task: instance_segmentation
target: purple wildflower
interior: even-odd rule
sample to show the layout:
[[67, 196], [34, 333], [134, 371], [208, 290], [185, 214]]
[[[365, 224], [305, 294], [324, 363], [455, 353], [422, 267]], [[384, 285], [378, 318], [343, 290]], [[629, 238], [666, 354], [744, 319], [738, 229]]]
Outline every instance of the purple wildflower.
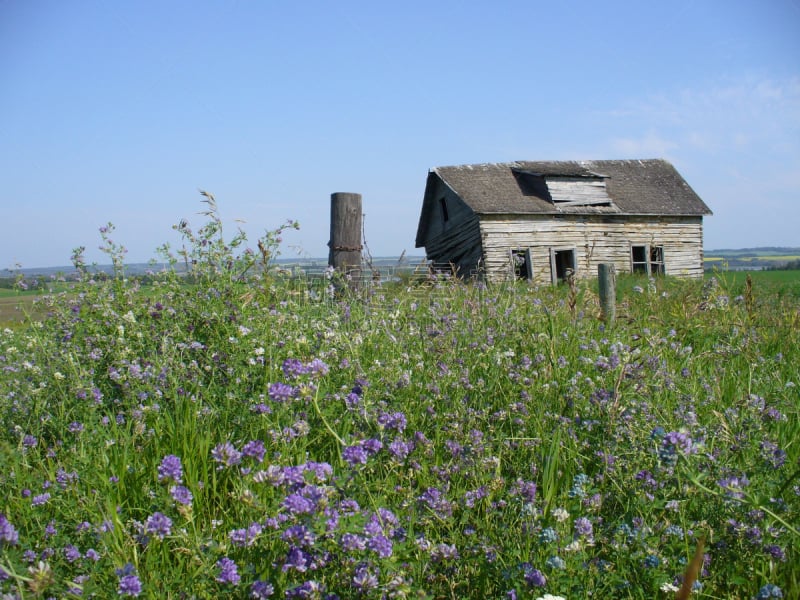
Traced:
[[262, 526], [258, 523], [253, 522], [248, 528], [234, 529], [229, 534], [232, 545], [242, 547], [251, 546], [255, 541], [257, 537], [263, 530]]
[[297, 547], [291, 547], [288, 553], [282, 569], [283, 573], [291, 569], [295, 569], [300, 572], [304, 572], [310, 568], [311, 564], [311, 557], [308, 553]]
[[345, 407], [349, 410], [354, 410], [359, 407], [361, 398], [360, 396], [354, 393], [349, 393], [345, 398]]
[[329, 370], [328, 365], [318, 358], [314, 358], [307, 366], [307, 370], [313, 375], [319, 377], [323, 376], [328, 374]]
[[288, 402], [296, 395], [296, 390], [294, 387], [287, 384], [278, 382], [279, 383], [274, 383], [269, 386], [268, 393], [269, 398], [275, 402], [283, 403]]
[[662, 441], [662, 444], [665, 449], [671, 449], [685, 455], [691, 454], [697, 451], [691, 437], [687, 433], [679, 431], [673, 431], [666, 433]]
[[285, 481], [287, 483], [294, 489], [296, 489], [305, 484], [304, 469], [300, 466], [287, 466], [282, 469], [282, 474]]
[[309, 373], [307, 367], [298, 359], [289, 358], [284, 361], [282, 368], [284, 375], [289, 378], [295, 378], [301, 375]]
[[352, 446], [345, 447], [343, 451], [342, 456], [349, 465], [354, 466], [358, 464], [366, 464], [367, 460], [367, 454], [362, 444], [360, 443]]
[[404, 441], [404, 440], [398, 438], [389, 444], [389, 451], [393, 458], [399, 461], [404, 461], [413, 449], [413, 443]]
[[720, 487], [724, 489], [726, 496], [733, 499], [740, 499], [744, 498], [743, 488], [749, 485], [749, 480], [744, 474], [740, 477], [732, 476], [721, 479], [717, 482]]
[[367, 541], [367, 548], [372, 551], [377, 553], [380, 558], [387, 558], [392, 555], [393, 547], [391, 540], [382, 535], [378, 535], [371, 538]]
[[164, 456], [158, 468], [158, 480], [160, 481], [171, 480], [178, 484], [182, 482], [182, 467], [180, 458], [172, 454]]
[[437, 514], [440, 518], [444, 518], [452, 516], [453, 510], [453, 504], [445, 498], [441, 491], [432, 487], [427, 489], [424, 493], [417, 498], [421, 504], [433, 512]]
[[298, 514], [311, 513], [314, 509], [314, 503], [308, 499], [296, 493], [286, 497], [282, 503], [282, 506], [292, 514], [296, 515]]
[[304, 525], [295, 525], [290, 527], [282, 534], [281, 539], [292, 544], [302, 547], [312, 547], [315, 541], [315, 535]]
[[33, 497], [31, 502], [32, 506], [39, 506], [44, 504], [48, 502], [51, 496], [49, 493], [46, 492], [44, 493]]
[[218, 574], [215, 578], [216, 582], [231, 584], [235, 586], [240, 582], [240, 577], [237, 564], [232, 560], [224, 556], [217, 561], [216, 566], [219, 570]]
[[184, 505], [191, 505], [193, 498], [192, 494], [190, 490], [184, 486], [180, 485], [175, 485], [170, 488], [170, 493], [173, 499], [177, 502]]
[[128, 596], [137, 597], [142, 591], [142, 586], [135, 569], [132, 564], [128, 563], [121, 569], [116, 569], [116, 574], [119, 578], [118, 585], [118, 594], [122, 596]]
[[330, 464], [326, 463], [320, 463], [310, 461], [303, 465], [304, 470], [312, 472], [317, 481], [324, 482], [333, 474], [333, 470]]
[[242, 455], [231, 443], [226, 441], [226, 442], [217, 445], [211, 452], [212, 458], [220, 465], [219, 469], [225, 466], [233, 466], [240, 463]]
[[761, 451], [761, 455], [773, 468], [777, 469], [783, 466], [785, 463], [787, 455], [786, 452], [779, 447], [774, 443], [766, 440], [761, 442], [760, 447]]
[[577, 536], [582, 537], [591, 538], [593, 534], [593, 527], [591, 521], [584, 517], [580, 517], [575, 520], [574, 526], [575, 532]]
[[250, 595], [250, 597], [259, 600], [264, 600], [272, 596], [274, 592], [274, 587], [268, 582], [261, 580], [256, 580], [252, 585]]
[[392, 413], [381, 413], [377, 419], [378, 424], [388, 430], [394, 430], [401, 434], [404, 431], [407, 425], [407, 419], [403, 412], [394, 412]]
[[365, 593], [378, 587], [379, 582], [377, 576], [364, 565], [361, 565], [356, 568], [352, 581], [353, 586], [361, 593]]
[[245, 444], [242, 449], [242, 455], [253, 458], [258, 462], [263, 462], [266, 453], [266, 449], [262, 440], [254, 440]]
[[488, 495], [488, 492], [485, 486], [481, 486], [481, 487], [475, 490], [470, 490], [464, 493], [464, 503], [467, 508], [474, 508], [476, 502]]
[[8, 521], [4, 514], [0, 513], [0, 546], [5, 545], [15, 545], [18, 543], [19, 537], [18, 533], [12, 523]]
[[66, 489], [69, 484], [76, 482], [80, 479], [77, 471], [69, 472], [62, 468], [58, 468], [56, 475], [56, 481], [62, 489]]
[[547, 582], [545, 575], [539, 570], [534, 568], [528, 562], [523, 565], [523, 577], [527, 584], [532, 587], [544, 587]]
[[520, 479], [518, 479], [512, 489], [512, 493], [517, 494], [527, 503], [531, 503], [535, 501], [537, 487], [535, 483], [531, 481], [527, 481]]
[[285, 598], [322, 598], [322, 595], [326, 588], [321, 584], [313, 580], [309, 580], [300, 585], [286, 591]]
[[32, 448], [37, 446], [38, 442], [36, 437], [32, 435], [25, 435], [22, 441], [23, 447], [28, 448]]
[[63, 552], [65, 558], [69, 563], [73, 563], [82, 558], [82, 555], [78, 548], [70, 544], [64, 547]]
[[172, 525], [171, 519], [165, 515], [159, 512], [155, 512], [148, 517], [145, 523], [144, 529], [146, 533], [153, 535], [159, 539], [161, 539], [170, 534]]
[[455, 545], [453, 544], [439, 543], [431, 551], [431, 559], [435, 562], [442, 562], [450, 560], [456, 560], [459, 558], [459, 554]]
[[361, 551], [366, 548], [366, 541], [362, 536], [350, 533], [346, 533], [342, 535], [340, 544], [342, 549], [348, 552]]
[[769, 545], [764, 548], [764, 552], [769, 555], [773, 558], [782, 562], [786, 562], [786, 555], [784, 550], [780, 546], [776, 545]]
[[364, 449], [370, 457], [376, 454], [382, 449], [383, 445], [381, 441], [375, 438], [371, 438], [364, 441], [363, 444]]
[[97, 562], [99, 561], [101, 557], [99, 553], [94, 549], [90, 548], [86, 551], [85, 556], [86, 558], [93, 561], [93, 562]]

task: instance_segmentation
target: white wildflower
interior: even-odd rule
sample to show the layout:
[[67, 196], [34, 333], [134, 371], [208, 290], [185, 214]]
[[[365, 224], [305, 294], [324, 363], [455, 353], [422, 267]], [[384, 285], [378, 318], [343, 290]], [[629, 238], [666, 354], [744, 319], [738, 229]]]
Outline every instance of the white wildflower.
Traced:
[[558, 522], [563, 522], [569, 518], [569, 514], [563, 507], [558, 507], [552, 511], [552, 515], [556, 520]]

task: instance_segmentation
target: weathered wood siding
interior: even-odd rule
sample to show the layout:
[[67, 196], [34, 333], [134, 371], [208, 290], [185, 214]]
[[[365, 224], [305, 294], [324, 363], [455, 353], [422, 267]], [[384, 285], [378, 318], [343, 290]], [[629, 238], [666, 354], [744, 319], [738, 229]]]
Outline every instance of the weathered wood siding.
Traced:
[[483, 266], [487, 280], [498, 281], [514, 278], [509, 252], [518, 249], [530, 250], [533, 280], [538, 283], [549, 283], [551, 279], [550, 248], [564, 249], [575, 248], [576, 277], [595, 277], [599, 263], [610, 263], [615, 265], [617, 272], [632, 272], [631, 246], [646, 245], [663, 247], [665, 273], [673, 276], [700, 277], [703, 273], [702, 230], [702, 217], [569, 216], [565, 215], [495, 216], [484, 215], [479, 223], [483, 250]]
[[[439, 180], [435, 193], [435, 201], [428, 206], [427, 214], [423, 215], [427, 226], [424, 236], [424, 246], [426, 250], [426, 258], [438, 268], [454, 268], [459, 276], [467, 277], [476, 273], [483, 256], [480, 225], [478, 217], [453, 191]], [[447, 218], [445, 221], [445, 209], [441, 203], [445, 202]]]

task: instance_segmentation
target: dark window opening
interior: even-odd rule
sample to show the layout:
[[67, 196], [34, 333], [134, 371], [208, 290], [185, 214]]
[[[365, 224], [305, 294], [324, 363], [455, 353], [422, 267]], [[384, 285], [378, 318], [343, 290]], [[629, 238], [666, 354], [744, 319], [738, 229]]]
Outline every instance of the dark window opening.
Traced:
[[631, 253], [632, 272], [649, 275], [663, 275], [665, 272], [663, 246], [651, 246], [645, 245], [643, 246], [631, 246]]
[[513, 267], [515, 279], [520, 280], [532, 280], [533, 275], [532, 270], [532, 264], [530, 250], [517, 249], [511, 251], [512, 269]]
[[552, 282], [555, 284], [564, 282], [576, 272], [576, 258], [574, 249], [559, 250], [551, 249], [551, 266]]
[[632, 273], [639, 273], [648, 274], [647, 246], [632, 246], [631, 250], [632, 258]]
[[448, 222], [449, 220], [449, 216], [447, 204], [446, 199], [445, 197], [441, 197], [440, 200], [440, 204], [442, 213], [442, 217], [444, 222]]

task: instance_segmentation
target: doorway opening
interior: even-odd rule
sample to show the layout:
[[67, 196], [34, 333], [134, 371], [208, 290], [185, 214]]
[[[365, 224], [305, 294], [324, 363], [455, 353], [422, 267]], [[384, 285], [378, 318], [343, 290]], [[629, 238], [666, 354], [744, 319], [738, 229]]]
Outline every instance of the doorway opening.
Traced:
[[563, 249], [552, 248], [551, 251], [551, 274], [552, 284], [564, 283], [570, 276], [574, 275], [577, 266], [575, 248]]

